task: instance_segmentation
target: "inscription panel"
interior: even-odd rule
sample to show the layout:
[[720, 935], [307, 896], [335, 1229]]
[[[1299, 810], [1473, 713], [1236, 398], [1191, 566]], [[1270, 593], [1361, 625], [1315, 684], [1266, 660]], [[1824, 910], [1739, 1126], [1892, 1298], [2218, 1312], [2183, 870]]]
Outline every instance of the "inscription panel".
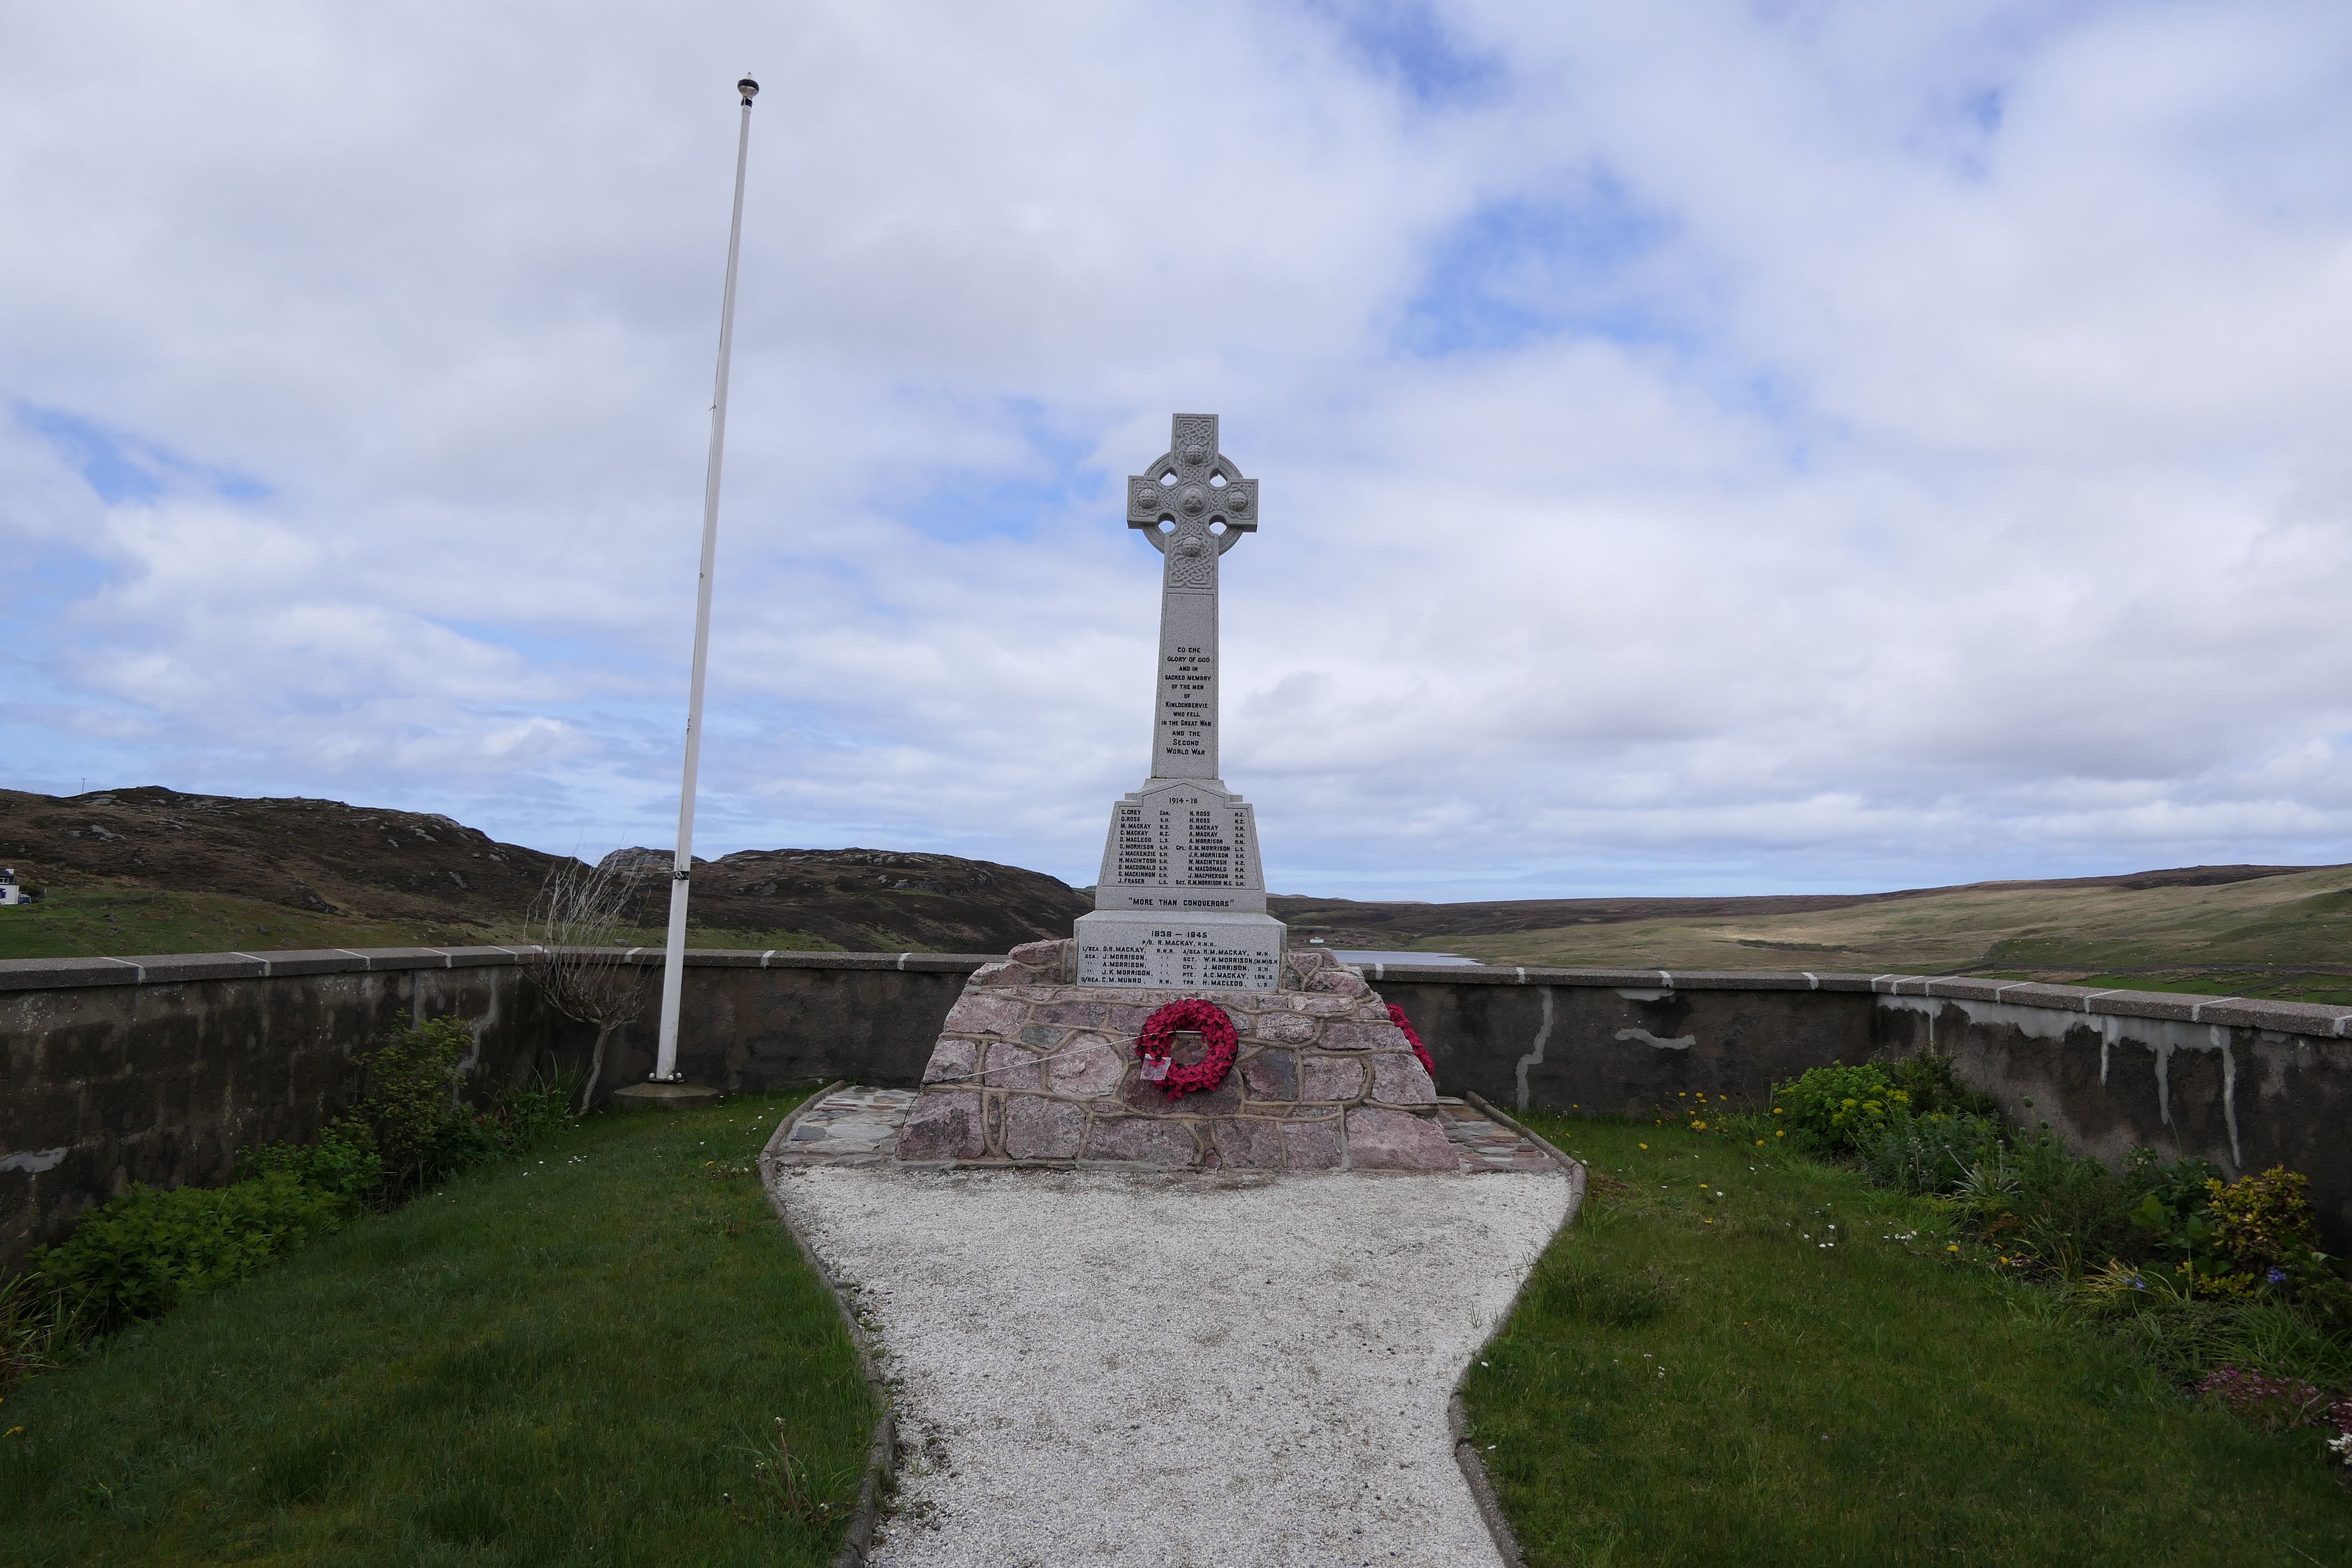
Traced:
[[1110, 922], [1096, 914], [1079, 921], [1079, 984], [1207, 990], [1273, 991], [1279, 988], [1284, 934], [1280, 923], [1265, 917], [1220, 924], [1178, 919]]

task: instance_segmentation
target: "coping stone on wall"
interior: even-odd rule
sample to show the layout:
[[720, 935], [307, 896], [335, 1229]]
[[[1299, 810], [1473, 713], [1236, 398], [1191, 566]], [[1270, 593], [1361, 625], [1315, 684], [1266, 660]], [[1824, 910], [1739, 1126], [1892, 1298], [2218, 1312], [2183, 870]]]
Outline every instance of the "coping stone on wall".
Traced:
[[259, 978], [265, 974], [268, 966], [260, 960], [232, 953], [174, 954], [141, 957], [131, 960], [141, 970], [140, 984], [151, 985], [226, 979]]
[[[64, 957], [0, 960], [0, 993], [100, 986], [173, 984], [205, 980], [285, 977], [327, 973], [509, 966], [520, 964], [540, 950], [527, 946], [468, 946], [449, 948], [415, 947], [106, 957]], [[903, 972], [967, 973], [1003, 955], [691, 949], [684, 955], [687, 968], [898, 970]], [[658, 968], [664, 956], [660, 947], [629, 949], [626, 962]]]
[[0, 960], [0, 992], [139, 984], [142, 977], [141, 966], [133, 961], [116, 958], [39, 958]]
[[[2352, 1038], [2352, 1009], [2298, 1003], [1933, 975], [1445, 965], [1370, 963], [1354, 966], [1374, 980], [1470, 986], [1559, 986], [1653, 991], [1793, 991], [1847, 992], [2001, 1003], [2074, 1013], [2180, 1021], [2317, 1037]], [[0, 993], [360, 972], [490, 967], [522, 964], [537, 948], [481, 945], [442, 949], [425, 947], [0, 960]], [[688, 949], [683, 958], [688, 968], [855, 970], [966, 974], [1003, 955], [916, 952]], [[657, 968], [665, 957], [659, 946], [628, 949], [625, 963]]]

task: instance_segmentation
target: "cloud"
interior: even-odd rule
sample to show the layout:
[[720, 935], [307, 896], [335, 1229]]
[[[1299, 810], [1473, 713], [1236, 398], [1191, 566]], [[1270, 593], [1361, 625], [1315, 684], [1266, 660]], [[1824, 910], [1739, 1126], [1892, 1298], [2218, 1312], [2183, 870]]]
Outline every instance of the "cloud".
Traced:
[[2338, 455], [2352, 384], [2352, 177], [2343, 163], [2352, 20], [2312, 5], [1733, 4], [1598, 10], [1505, 3], [720, 6], [215, 9], [107, 0], [30, 16], [0, 62], [0, 200], [40, 242], [0, 249], [0, 535], [7, 783], [52, 790], [95, 779], [412, 804], [551, 847], [667, 840], [673, 814], [738, 69], [759, 70], [698, 848], [857, 843], [949, 849], [1091, 878], [1109, 805], [1146, 767], [1157, 560], [1120, 525], [1121, 480], [1161, 448], [1171, 408], [1223, 413], [1227, 452], [1265, 484], [1265, 528], [1225, 558], [1225, 776], [1258, 804], [1272, 877], [1288, 889], [1433, 897], [1860, 888], [2218, 860], [2342, 860], [2352, 823], [2352, 656], [2330, 632], [2351, 579], [2352, 470]]

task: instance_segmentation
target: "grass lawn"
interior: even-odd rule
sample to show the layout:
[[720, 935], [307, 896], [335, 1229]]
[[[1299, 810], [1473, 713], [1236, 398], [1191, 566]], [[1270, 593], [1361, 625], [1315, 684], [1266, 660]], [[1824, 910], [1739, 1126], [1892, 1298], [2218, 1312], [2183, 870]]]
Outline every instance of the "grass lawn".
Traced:
[[[1, 1408], [0, 1483], [0, 1564], [825, 1563], [856, 1490], [871, 1429], [870, 1400], [831, 1296], [772, 1214], [750, 1163], [795, 1096], [745, 1097], [706, 1111], [605, 1115], [562, 1131], [526, 1162], [465, 1177], [392, 1215], [365, 1219], [265, 1273], [125, 1334], [78, 1365], [24, 1383]], [[803, 1524], [772, 1494], [779, 1415], [785, 1440], [832, 1514]]]
[[2171, 1394], [2093, 1331], [2057, 1320], [2046, 1292], [1991, 1275], [1980, 1258], [1954, 1258], [1932, 1205], [1868, 1187], [1851, 1173], [1684, 1128], [1539, 1116], [1532, 1123], [1589, 1165], [1592, 1186], [1581, 1216], [1545, 1257], [1513, 1320], [1465, 1387], [1481, 1448], [1533, 1564], [2352, 1564], [2352, 1500], [2310, 1431], [2266, 1435]]

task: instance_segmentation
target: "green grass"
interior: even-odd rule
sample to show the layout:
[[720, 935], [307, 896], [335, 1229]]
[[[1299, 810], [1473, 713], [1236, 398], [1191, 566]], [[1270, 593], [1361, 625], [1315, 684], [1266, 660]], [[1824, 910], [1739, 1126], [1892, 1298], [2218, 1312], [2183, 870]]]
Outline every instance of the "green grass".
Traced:
[[375, 921], [308, 911], [229, 895], [160, 891], [125, 884], [67, 888], [52, 885], [43, 900], [0, 909], [0, 959], [420, 945], [442, 946], [487, 941], [455, 921], [441, 925]]
[[1511, 1322], [1465, 1386], [1481, 1449], [1533, 1564], [1803, 1563], [2197, 1564], [2352, 1563], [2352, 1502], [2310, 1431], [2266, 1435], [2178, 1396], [2110, 1341], [2061, 1319], [2046, 1291], [1993, 1275], [1969, 1248], [1955, 1258], [1935, 1205], [1868, 1187], [1851, 1172], [1668, 1125], [1534, 1118], [1534, 1123], [1591, 1169], [1586, 1209], [1542, 1260]]
[[[266, 1273], [115, 1339], [79, 1364], [23, 1383], [0, 1409], [0, 1564], [824, 1563], [861, 1479], [873, 1411], [832, 1296], [774, 1218], [749, 1163], [796, 1096], [747, 1097], [706, 1111], [601, 1116], [559, 1134], [523, 1163], [462, 1178], [392, 1215], [365, 1219]], [[804, 1525], [774, 1504], [753, 1464], [774, 1458], [776, 1419], [832, 1513]]]

